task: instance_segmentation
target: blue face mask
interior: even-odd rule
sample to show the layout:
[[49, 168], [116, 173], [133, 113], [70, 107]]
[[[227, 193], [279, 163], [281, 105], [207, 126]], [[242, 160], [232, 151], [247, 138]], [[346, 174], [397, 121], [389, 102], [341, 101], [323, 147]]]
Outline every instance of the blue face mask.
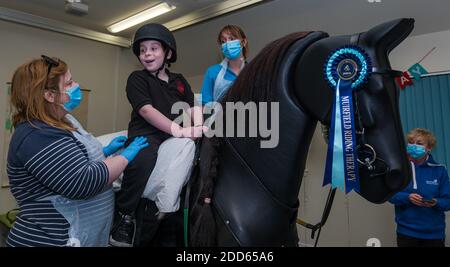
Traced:
[[82, 93], [79, 85], [77, 85], [67, 90], [66, 89], [66, 93], [69, 97], [69, 101], [63, 104], [66, 111], [71, 112], [77, 107], [78, 107], [82, 100]]
[[230, 60], [234, 60], [238, 58], [241, 54], [242, 51], [241, 44], [240, 40], [234, 40], [222, 44], [222, 52], [225, 57]]
[[408, 144], [407, 147], [407, 152], [412, 158], [417, 159], [423, 158], [426, 154], [426, 150], [425, 146], [421, 145], [413, 144]]

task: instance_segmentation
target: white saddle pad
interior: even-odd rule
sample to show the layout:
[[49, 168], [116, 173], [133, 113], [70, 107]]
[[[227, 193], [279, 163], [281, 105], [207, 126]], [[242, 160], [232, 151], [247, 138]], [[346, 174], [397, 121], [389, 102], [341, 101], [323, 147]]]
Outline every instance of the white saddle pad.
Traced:
[[145, 190], [142, 196], [155, 202], [160, 212], [167, 213], [174, 212], [179, 209], [180, 197], [181, 191], [183, 187], [187, 182], [190, 176], [192, 168], [195, 152], [195, 145], [194, 141], [188, 138], [178, 138], [172, 137], [161, 144], [159, 148], [157, 161], [154, 169], [151, 174], [146, 186]]

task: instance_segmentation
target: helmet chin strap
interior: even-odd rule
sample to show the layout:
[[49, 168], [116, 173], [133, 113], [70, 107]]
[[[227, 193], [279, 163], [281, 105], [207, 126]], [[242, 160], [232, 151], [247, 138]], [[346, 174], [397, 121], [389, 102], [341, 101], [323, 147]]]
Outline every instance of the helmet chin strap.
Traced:
[[166, 58], [164, 58], [163, 64], [161, 66], [156, 72], [156, 77], [158, 77], [159, 73], [165, 68], [166, 62]]
[[[161, 70], [162, 71], [165, 67], [167, 63], [170, 67], [170, 63], [168, 63], [167, 54], [167, 52], [164, 52], [164, 58], [163, 62], [161, 66], [156, 72], [156, 76], [157, 78]], [[167, 49], [167, 50], [171, 51], [168, 49]]]

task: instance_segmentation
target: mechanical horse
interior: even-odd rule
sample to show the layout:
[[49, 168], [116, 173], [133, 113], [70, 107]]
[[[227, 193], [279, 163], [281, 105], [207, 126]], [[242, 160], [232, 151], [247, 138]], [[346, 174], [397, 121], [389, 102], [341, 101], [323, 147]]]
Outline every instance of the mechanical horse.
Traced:
[[268, 45], [247, 65], [221, 102], [269, 102], [279, 102], [279, 144], [273, 148], [260, 148], [260, 141], [264, 138], [215, 137], [202, 139], [199, 154], [198, 174], [191, 178], [189, 199], [190, 209], [189, 238], [191, 246], [298, 246], [296, 221], [299, 204], [298, 197], [310, 143], [318, 121], [325, 126], [330, 126], [333, 106], [333, 92], [324, 77], [324, 65], [331, 52], [337, 48], [352, 45], [362, 48], [371, 60], [372, 73], [363, 87], [353, 91], [353, 108], [356, 124], [356, 140], [358, 147], [358, 169], [360, 180], [359, 194], [368, 201], [375, 203], [383, 203], [408, 184], [411, 171], [407, 158], [398, 105], [398, 90], [393, 79], [397, 73], [391, 69], [388, 54], [412, 32], [414, 19], [398, 19], [377, 26], [366, 32], [351, 35], [330, 37], [326, 32], [304, 32], [291, 34]]

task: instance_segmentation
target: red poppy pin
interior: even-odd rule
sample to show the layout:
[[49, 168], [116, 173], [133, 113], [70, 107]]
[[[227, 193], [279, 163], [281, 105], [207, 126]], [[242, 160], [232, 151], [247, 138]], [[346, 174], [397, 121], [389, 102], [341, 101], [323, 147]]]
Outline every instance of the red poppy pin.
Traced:
[[177, 85], [177, 90], [182, 94], [184, 94], [185, 88], [185, 86], [183, 82], [179, 80], [176, 81]]

